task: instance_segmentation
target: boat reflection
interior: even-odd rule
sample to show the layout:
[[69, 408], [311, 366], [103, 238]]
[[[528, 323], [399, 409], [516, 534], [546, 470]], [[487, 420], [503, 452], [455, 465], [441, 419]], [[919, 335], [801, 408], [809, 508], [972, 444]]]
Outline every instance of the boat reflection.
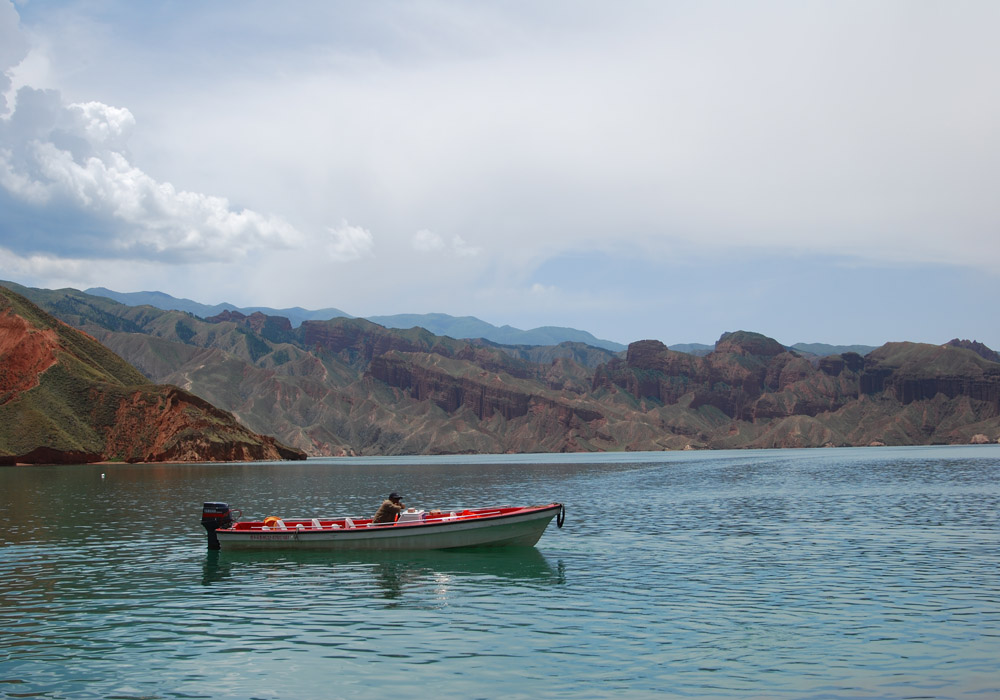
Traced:
[[233, 580], [248, 581], [261, 576], [285, 575], [304, 569], [306, 574], [320, 573], [325, 581], [336, 580], [358, 584], [374, 583], [385, 598], [397, 598], [406, 586], [415, 584], [447, 587], [452, 580], [461, 579], [463, 584], [524, 583], [547, 585], [563, 584], [566, 580], [563, 561], [553, 564], [537, 548], [493, 548], [408, 552], [362, 552], [338, 553], [307, 551], [207, 551], [203, 569], [202, 584], [209, 585]]

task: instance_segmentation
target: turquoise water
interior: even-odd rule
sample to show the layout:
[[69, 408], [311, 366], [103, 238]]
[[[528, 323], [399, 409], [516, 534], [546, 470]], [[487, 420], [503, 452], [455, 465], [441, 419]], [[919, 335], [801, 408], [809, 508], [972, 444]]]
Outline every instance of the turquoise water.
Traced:
[[[1000, 690], [1000, 446], [333, 460], [245, 465], [101, 465], [0, 469], [0, 697], [89, 698], [349, 698], [429, 693], [469, 698], [993, 698]], [[356, 555], [208, 552], [199, 522], [202, 501], [224, 499], [246, 516], [370, 515], [389, 490], [399, 490], [408, 505], [449, 508], [562, 501], [568, 510], [564, 529], [550, 525], [536, 548], [525, 550]]]

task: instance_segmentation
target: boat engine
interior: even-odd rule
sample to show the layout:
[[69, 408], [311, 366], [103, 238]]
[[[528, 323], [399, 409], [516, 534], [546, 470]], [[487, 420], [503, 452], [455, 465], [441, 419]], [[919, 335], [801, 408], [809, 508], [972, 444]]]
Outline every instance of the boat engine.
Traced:
[[217, 550], [221, 548], [220, 544], [215, 531], [220, 528], [229, 528], [233, 523], [232, 512], [228, 504], [220, 502], [205, 502], [203, 506], [202, 518], [201, 522], [207, 532], [208, 546], [209, 549]]

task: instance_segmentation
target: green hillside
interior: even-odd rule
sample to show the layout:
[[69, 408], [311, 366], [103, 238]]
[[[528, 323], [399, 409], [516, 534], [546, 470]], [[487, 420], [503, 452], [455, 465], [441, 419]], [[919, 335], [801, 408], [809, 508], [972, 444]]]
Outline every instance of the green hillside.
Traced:
[[[0, 287], [0, 460], [85, 462], [104, 459], [136, 461], [164, 460], [277, 459], [288, 449], [239, 425], [231, 415], [176, 387], [157, 385], [97, 340], [54, 318], [31, 301], [5, 287]], [[54, 292], [37, 295], [58, 308], [78, 308], [80, 293]], [[123, 327], [122, 318], [104, 313], [97, 302], [88, 308], [114, 328]]]

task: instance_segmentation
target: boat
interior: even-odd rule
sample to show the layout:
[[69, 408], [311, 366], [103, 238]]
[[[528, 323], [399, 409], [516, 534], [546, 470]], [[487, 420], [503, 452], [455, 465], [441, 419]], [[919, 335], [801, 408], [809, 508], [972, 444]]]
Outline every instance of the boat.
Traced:
[[261, 521], [241, 521], [239, 511], [234, 512], [225, 502], [204, 502], [201, 522], [207, 531], [209, 549], [243, 550], [314, 549], [340, 551], [408, 551], [479, 547], [535, 546], [553, 517], [562, 528], [566, 510], [561, 503], [521, 507], [510, 506], [446, 511], [409, 508], [401, 512], [395, 522], [375, 523], [369, 518], [334, 518], [283, 519], [271, 516]]

